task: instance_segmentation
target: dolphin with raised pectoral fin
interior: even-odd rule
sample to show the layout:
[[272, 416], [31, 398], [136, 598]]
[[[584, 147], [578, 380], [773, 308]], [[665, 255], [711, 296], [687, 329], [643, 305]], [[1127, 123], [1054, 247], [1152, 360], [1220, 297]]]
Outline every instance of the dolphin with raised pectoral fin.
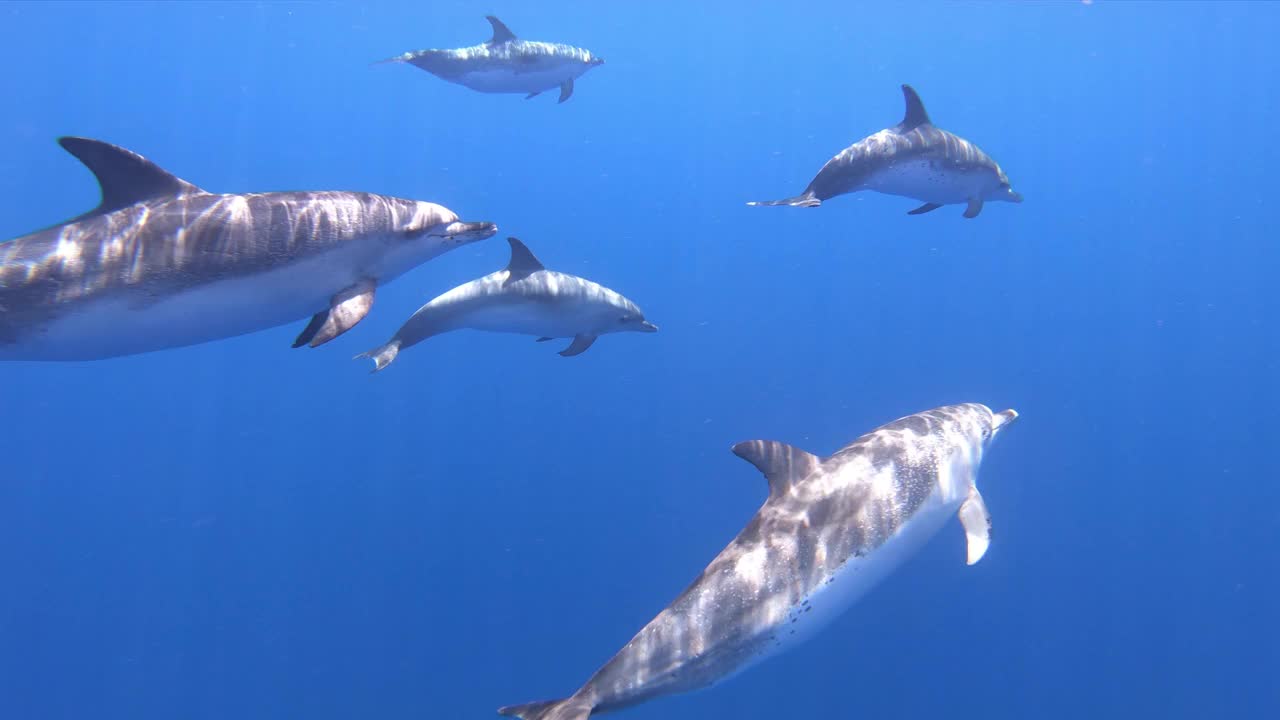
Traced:
[[559, 88], [559, 103], [565, 102], [573, 93], [575, 79], [591, 69], [604, 63], [603, 59], [585, 49], [563, 44], [521, 40], [495, 16], [486, 16], [493, 29], [491, 40], [478, 45], [453, 49], [429, 49], [409, 52], [380, 62], [387, 63], [401, 62], [415, 66], [444, 80], [484, 93], [517, 93], [532, 98], [547, 90]]
[[463, 328], [537, 336], [539, 342], [560, 338], [572, 338], [571, 344], [558, 354], [567, 357], [583, 353], [603, 334], [628, 331], [657, 332], [657, 326], [649, 322], [636, 304], [613, 290], [583, 278], [546, 269], [520, 240], [508, 237], [511, 250], [510, 262], [505, 269], [459, 286], [435, 298], [415, 312], [386, 344], [355, 357], [374, 359], [375, 372], [386, 368], [401, 351], [435, 335]]
[[1012, 409], [996, 413], [980, 403], [939, 407], [894, 421], [867, 434], [824, 459], [784, 443], [758, 440], [737, 444], [732, 451], [757, 467], [768, 480], [768, 498], [743, 530], [704, 570], [699, 577], [569, 698], [501, 708], [498, 713], [530, 720], [580, 720], [663, 696], [703, 689], [801, 641], [833, 619], [918, 549], [954, 515], [958, 516], [967, 538], [967, 563], [977, 563], [989, 545], [989, 515], [975, 482], [983, 454], [997, 434], [1018, 416]]
[[312, 317], [294, 345], [318, 346], [349, 330], [369, 312], [378, 286], [455, 247], [493, 236], [498, 228], [489, 222], [462, 222], [454, 212], [437, 204], [358, 192], [279, 192], [212, 195], [132, 152], [91, 138], [62, 137], [58, 142], [94, 173], [102, 189], [100, 206], [63, 224], [0, 244], [0, 360], [93, 360], [190, 345], [240, 335]]
[[826, 163], [801, 195], [781, 200], [748, 202], [753, 206], [775, 206], [816, 207], [826, 200], [839, 195], [865, 190], [913, 198], [925, 203], [907, 213], [911, 215], [925, 214], [947, 204], [965, 204], [964, 218], [975, 218], [988, 200], [1022, 203], [1022, 195], [1012, 190], [1008, 177], [994, 160], [971, 142], [933, 125], [917, 93], [909, 85], [902, 85], [906, 108], [903, 121], [854, 143]]

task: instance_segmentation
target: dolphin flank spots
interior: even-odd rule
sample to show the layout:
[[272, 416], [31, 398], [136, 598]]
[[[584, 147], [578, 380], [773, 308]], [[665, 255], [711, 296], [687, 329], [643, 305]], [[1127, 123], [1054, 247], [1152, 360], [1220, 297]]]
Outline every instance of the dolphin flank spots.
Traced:
[[825, 459], [781, 442], [758, 440], [739, 443], [732, 451], [758, 468], [768, 480], [768, 499], [737, 537], [705, 568], [702, 574], [569, 698], [501, 708], [498, 713], [530, 720], [579, 720], [660, 697], [707, 687], [799, 642], [832, 620], [920, 547], [952, 516], [957, 514], [967, 538], [967, 563], [976, 563], [988, 549], [989, 517], [975, 480], [984, 453], [996, 435], [1018, 416], [1012, 409], [997, 413], [978, 403], [937, 408], [889, 423], [863, 436]]

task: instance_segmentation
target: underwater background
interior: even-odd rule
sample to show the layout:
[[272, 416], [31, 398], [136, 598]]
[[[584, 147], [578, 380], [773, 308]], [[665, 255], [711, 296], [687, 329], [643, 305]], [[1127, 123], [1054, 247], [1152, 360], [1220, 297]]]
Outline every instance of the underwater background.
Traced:
[[[119, 143], [207, 190], [354, 189], [440, 202], [467, 218], [497, 221], [502, 236], [447, 253], [383, 288], [368, 320], [322, 350], [289, 350], [303, 323], [195, 347], [92, 363], [7, 363], [0, 370], [0, 718], [477, 718], [502, 705], [567, 695], [695, 577], [764, 501], [766, 482], [728, 448], [747, 438], [776, 438], [825, 455], [890, 419], [954, 401], [1016, 408], [1023, 418], [990, 452], [979, 481], [995, 524], [990, 553], [967, 568], [960, 524], [951, 522], [925, 549], [813, 640], [711, 690], [636, 707], [626, 717], [1280, 717], [1280, 491], [1276, 195], [1280, 5], [1265, 3], [486, 3], [0, 3], [0, 238], [13, 238], [94, 207], [97, 183], [53, 138], [71, 133]], [[570, 360], [525, 337], [462, 331], [429, 340], [377, 377], [350, 356], [383, 341], [427, 298], [507, 264], [506, 234], [522, 238], [548, 267], [592, 278], [636, 300], [662, 332], [615, 336]], [[812, 210], [748, 208], [744, 201], [794, 195], [837, 150], [902, 118], [901, 83], [913, 84], [937, 124], [973, 141], [997, 159], [1026, 199], [963, 221], [959, 206], [908, 218], [909, 200], [861, 192]], [[408, 67], [369, 64], [414, 48], [467, 46], [488, 39], [491, 12], [524, 38], [586, 46], [608, 62], [580, 79], [570, 102], [475, 93]]]

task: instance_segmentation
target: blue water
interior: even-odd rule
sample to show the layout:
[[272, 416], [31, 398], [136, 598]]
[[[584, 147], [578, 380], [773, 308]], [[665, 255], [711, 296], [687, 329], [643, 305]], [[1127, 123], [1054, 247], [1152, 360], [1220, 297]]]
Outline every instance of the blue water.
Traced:
[[[0, 376], [0, 719], [486, 718], [500, 705], [567, 695], [677, 593], [742, 526], [765, 496], [764, 479], [727, 450], [740, 439], [777, 438], [825, 455], [884, 421], [941, 404], [974, 401], [1023, 413], [990, 453], [980, 480], [995, 526], [991, 552], [970, 569], [957, 523], [814, 641], [711, 690], [627, 711], [638, 718], [883, 718], [1280, 717], [1280, 515], [1276, 196], [1280, 6], [1260, 3], [1084, 4], [506, 3], [13, 3], [0, 6], [0, 239], [18, 236], [92, 208], [98, 197], [92, 177], [52, 141], [67, 133], [123, 144], [208, 190], [356, 189], [439, 202], [524, 239], [550, 268], [587, 276], [633, 297], [662, 332], [608, 336], [572, 360], [524, 337], [461, 332], [429, 340], [376, 377], [350, 356], [381, 342], [426, 298], [506, 264], [503, 236], [448, 253], [382, 289], [369, 319], [321, 350], [288, 349], [304, 323], [192, 348], [91, 363], [6, 363]], [[746, 208], [744, 201], [794, 195], [835, 151], [901, 118], [900, 83], [916, 86], [936, 123], [976, 142], [1003, 164], [1025, 204], [991, 204], [972, 222], [955, 207], [908, 218], [913, 201], [862, 192], [813, 210]], [[609, 61], [581, 78], [570, 102], [473, 93], [410, 67], [368, 64], [413, 48], [462, 46], [488, 39], [490, 11], [523, 37], [581, 44]]]

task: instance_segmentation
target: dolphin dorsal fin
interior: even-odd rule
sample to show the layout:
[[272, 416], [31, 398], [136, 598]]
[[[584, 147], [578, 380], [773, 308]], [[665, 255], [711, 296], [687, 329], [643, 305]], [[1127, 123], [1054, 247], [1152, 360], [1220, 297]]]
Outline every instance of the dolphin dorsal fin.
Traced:
[[521, 241], [514, 237], [509, 237], [508, 241], [511, 248], [511, 257], [507, 267], [508, 277], [504, 282], [504, 286], [522, 279], [534, 273], [546, 269], [542, 264]]
[[486, 16], [493, 29], [493, 35], [487, 44], [499, 44], [514, 40], [516, 39], [516, 35], [500, 20], [495, 16]]
[[751, 463], [764, 474], [769, 483], [771, 494], [781, 494], [787, 492], [794, 483], [812, 474], [821, 464], [821, 458], [795, 447], [778, 441], [754, 440], [739, 443], [732, 448], [733, 453]]
[[905, 113], [902, 121], [896, 129], [900, 132], [907, 132], [923, 125], [931, 124], [930, 119], [917, 92], [909, 85], [902, 86], [905, 103]]
[[57, 139], [60, 145], [84, 164], [95, 176], [99, 183], [102, 199], [98, 207], [81, 217], [105, 214], [149, 199], [204, 192], [199, 188], [173, 175], [140, 155], [120, 147], [94, 139], [67, 136]]

